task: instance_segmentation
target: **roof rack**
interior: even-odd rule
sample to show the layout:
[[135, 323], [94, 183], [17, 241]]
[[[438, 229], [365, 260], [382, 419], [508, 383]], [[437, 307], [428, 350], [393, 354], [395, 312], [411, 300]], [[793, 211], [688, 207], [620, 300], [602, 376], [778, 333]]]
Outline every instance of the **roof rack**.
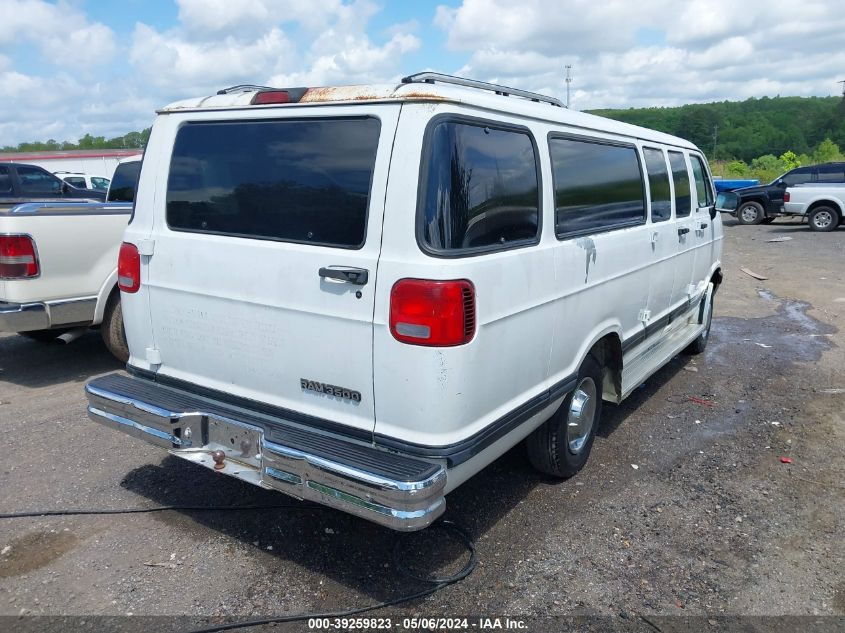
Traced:
[[401, 78], [402, 83], [444, 83], [491, 91], [499, 95], [508, 96], [519, 96], [537, 102], [543, 102], [559, 107], [566, 107], [559, 99], [536, 93], [512, 88], [496, 84], [463, 78], [435, 72], [421, 72]]

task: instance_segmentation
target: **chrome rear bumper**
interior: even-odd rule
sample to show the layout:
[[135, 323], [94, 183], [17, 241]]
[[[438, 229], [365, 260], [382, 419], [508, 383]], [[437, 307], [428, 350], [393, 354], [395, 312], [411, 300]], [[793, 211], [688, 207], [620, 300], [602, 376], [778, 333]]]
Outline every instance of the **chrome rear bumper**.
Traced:
[[115, 374], [96, 379], [86, 385], [89, 417], [94, 421], [119, 430], [166, 449], [173, 455], [262, 487], [269, 488], [345, 511], [397, 530], [410, 531], [428, 527], [445, 509], [446, 470], [441, 465], [389, 452], [349, 439], [317, 432], [258, 412], [247, 412], [217, 401], [160, 385], [148, 380]]
[[32, 303], [20, 304], [0, 301], [0, 331], [9, 332], [16, 332], [46, 329], [50, 327], [50, 320], [48, 311], [44, 303]]

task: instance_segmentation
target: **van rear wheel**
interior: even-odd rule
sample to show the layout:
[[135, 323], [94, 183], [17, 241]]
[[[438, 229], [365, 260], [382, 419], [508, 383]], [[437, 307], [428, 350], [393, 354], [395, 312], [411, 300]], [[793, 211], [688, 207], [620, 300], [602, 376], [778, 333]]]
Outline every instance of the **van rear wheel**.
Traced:
[[601, 365], [593, 356], [588, 355], [580, 367], [575, 389], [565, 398], [561, 406], [549, 420], [531, 434], [526, 441], [528, 456], [533, 466], [541, 472], [564, 479], [574, 476], [586, 463], [592, 447], [602, 408], [602, 394], [603, 372]]

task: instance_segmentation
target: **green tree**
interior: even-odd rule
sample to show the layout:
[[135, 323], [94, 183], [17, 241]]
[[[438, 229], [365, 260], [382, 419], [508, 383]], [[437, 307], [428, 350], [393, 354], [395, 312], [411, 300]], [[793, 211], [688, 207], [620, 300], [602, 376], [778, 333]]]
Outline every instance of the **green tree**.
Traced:
[[841, 161], [844, 159], [838, 145], [833, 142], [830, 138], [825, 138], [819, 145], [813, 153], [812, 157], [813, 163], [819, 163]]

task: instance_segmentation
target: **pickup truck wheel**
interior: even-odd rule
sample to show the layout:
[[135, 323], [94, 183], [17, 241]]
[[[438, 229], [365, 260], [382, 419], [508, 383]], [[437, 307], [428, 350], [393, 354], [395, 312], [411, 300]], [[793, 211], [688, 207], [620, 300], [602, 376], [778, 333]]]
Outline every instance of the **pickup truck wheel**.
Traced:
[[809, 213], [808, 222], [810, 230], [815, 231], [826, 232], [831, 231], [837, 227], [840, 221], [837, 211], [831, 207], [827, 206], [817, 206]]
[[122, 317], [122, 310], [120, 300], [120, 294], [116, 292], [109, 297], [105, 310], [102, 324], [101, 325], [101, 334], [104, 342], [109, 351], [119, 360], [124, 363], [128, 361], [129, 357], [128, 345], [126, 340]]
[[63, 329], [48, 329], [44, 330], [36, 330], [23, 332], [19, 332], [20, 335], [35, 341], [43, 343], [48, 343], [54, 341], [59, 336], [68, 330]]
[[529, 460], [535, 468], [546, 474], [565, 479], [573, 476], [585, 465], [592, 447], [602, 408], [602, 393], [603, 371], [598, 361], [592, 356], [587, 356], [579, 369], [576, 387], [564, 400], [561, 406], [552, 417], [528, 437], [526, 443]]
[[765, 218], [764, 214], [764, 210], [761, 204], [757, 202], [750, 201], [741, 204], [737, 210], [736, 217], [740, 224], [747, 225], [756, 225], [762, 223]]

